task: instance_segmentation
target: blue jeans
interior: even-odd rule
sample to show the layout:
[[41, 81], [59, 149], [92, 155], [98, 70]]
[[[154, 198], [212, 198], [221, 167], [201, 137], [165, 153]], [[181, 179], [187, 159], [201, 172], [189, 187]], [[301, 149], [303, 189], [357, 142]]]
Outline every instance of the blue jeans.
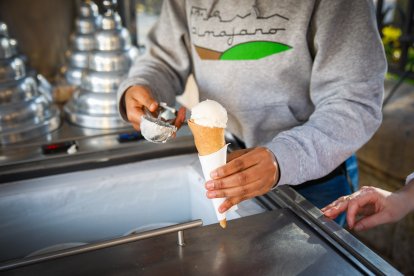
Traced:
[[[329, 204], [338, 198], [342, 196], [350, 194], [358, 189], [358, 169], [355, 155], [353, 155], [342, 165], [343, 167], [342, 174], [338, 174], [332, 177], [326, 178], [320, 181], [312, 181], [296, 186], [292, 186], [294, 189], [309, 201], [318, 208], [322, 208]], [[346, 213], [343, 213], [334, 220], [340, 225], [344, 227], [346, 219]]]
[[345, 161], [346, 169], [349, 179], [352, 185], [352, 192], [356, 192], [359, 188], [359, 176], [357, 159], [355, 154], [354, 154]]

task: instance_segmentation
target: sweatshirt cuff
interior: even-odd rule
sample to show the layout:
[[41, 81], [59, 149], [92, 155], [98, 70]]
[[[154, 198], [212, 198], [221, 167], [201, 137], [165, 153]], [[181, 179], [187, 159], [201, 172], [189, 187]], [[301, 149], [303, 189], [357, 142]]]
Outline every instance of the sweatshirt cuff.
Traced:
[[276, 186], [290, 184], [288, 185], [292, 185], [299, 184], [295, 181], [297, 175], [300, 174], [300, 166], [298, 158], [297, 158], [295, 149], [293, 149], [291, 144], [290, 144], [284, 139], [277, 139], [265, 145], [270, 149], [274, 154], [279, 167], [279, 172], [280, 176], [279, 181]]

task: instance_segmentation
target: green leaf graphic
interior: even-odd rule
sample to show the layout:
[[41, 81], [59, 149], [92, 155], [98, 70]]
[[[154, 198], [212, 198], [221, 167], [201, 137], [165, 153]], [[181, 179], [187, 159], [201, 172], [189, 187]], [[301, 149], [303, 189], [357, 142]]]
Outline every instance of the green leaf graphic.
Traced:
[[259, 59], [275, 54], [283, 52], [292, 48], [287, 45], [275, 42], [265, 41], [253, 41], [250, 42], [239, 44], [227, 50], [221, 55], [220, 60], [255, 60]]

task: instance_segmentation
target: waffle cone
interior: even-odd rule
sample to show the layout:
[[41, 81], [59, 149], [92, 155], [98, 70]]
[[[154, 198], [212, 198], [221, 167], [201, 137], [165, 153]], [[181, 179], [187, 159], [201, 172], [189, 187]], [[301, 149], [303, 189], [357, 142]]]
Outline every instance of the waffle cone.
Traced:
[[224, 128], [206, 127], [196, 124], [192, 120], [188, 120], [188, 124], [193, 134], [196, 147], [198, 152], [200, 156], [207, 155], [216, 152], [222, 148], [225, 144], [224, 134], [225, 130]]

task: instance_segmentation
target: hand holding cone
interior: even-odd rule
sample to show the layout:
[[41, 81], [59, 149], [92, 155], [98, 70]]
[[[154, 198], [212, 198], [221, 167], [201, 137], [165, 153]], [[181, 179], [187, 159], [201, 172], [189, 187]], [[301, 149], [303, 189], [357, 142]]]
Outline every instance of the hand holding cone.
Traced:
[[[195, 143], [203, 169], [204, 176], [206, 181], [210, 180], [210, 172], [215, 169], [226, 163], [226, 150], [222, 150], [225, 145], [225, 141], [224, 137], [227, 120], [227, 112], [220, 104], [214, 101], [207, 100], [200, 103], [192, 109], [191, 119], [188, 120], [188, 124], [193, 134]], [[218, 213], [218, 210], [215, 210], [221, 227], [226, 229], [226, 218], [220, 219], [224, 215]], [[205, 157], [209, 156], [218, 153], [225, 156], [206, 161]], [[226, 199], [218, 198], [220, 199], [213, 199], [213, 205], [215, 205], [215, 209]]]

